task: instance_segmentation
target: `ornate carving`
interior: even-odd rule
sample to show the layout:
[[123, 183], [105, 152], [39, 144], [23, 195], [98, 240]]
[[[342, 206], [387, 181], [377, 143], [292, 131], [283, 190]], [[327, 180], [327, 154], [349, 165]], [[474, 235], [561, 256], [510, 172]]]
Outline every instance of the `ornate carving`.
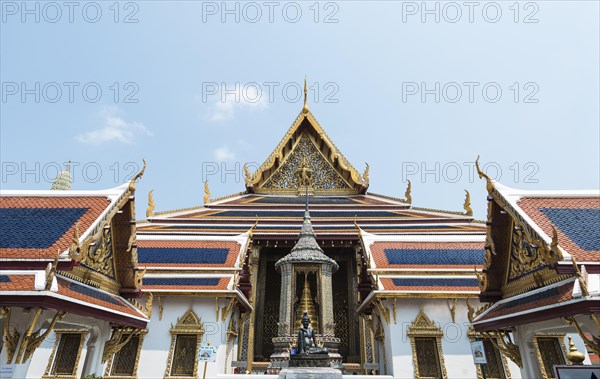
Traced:
[[384, 318], [387, 324], [389, 325], [390, 321], [390, 311], [386, 304], [384, 302], [385, 300], [380, 299], [382, 298], [377, 298], [375, 302], [374, 303], [379, 311], [379, 312]]
[[516, 344], [513, 343], [508, 331], [491, 331], [489, 332], [482, 332], [481, 335], [490, 340], [494, 346], [510, 359], [518, 366], [522, 368], [523, 366], [519, 348]]
[[11, 308], [3, 306], [0, 310], [2, 318], [5, 318], [4, 322], [3, 331], [4, 348], [6, 349], [7, 353], [7, 364], [11, 364], [15, 353], [20, 336], [20, 333], [14, 327], [12, 334], [10, 331], [11, 321], [10, 323], [11, 315]]
[[79, 222], [77, 222], [74, 227], [72, 241], [68, 251], [69, 258], [73, 260], [77, 259], [80, 255], [79, 242], [80, 237], [79, 234]]
[[205, 180], [204, 185], [204, 199], [203, 197], [204, 204], [208, 204], [210, 201], [210, 192], [208, 184], [208, 180]]
[[464, 211], [465, 209], [465, 215], [470, 216], [474, 215], [473, 214], [473, 211], [471, 207], [470, 197], [470, 193], [465, 188], [466, 195], [465, 200], [463, 206]]
[[237, 298], [233, 297], [234, 298], [230, 298], [226, 306], [222, 308], [221, 315], [222, 321], [225, 322], [229, 314], [232, 310], [237, 302]]
[[582, 270], [580, 270], [574, 257], [572, 255], [571, 257], [571, 261], [579, 282], [581, 290], [582, 295], [585, 297], [589, 296], [589, 293], [587, 283], [587, 274], [585, 270], [585, 266], [582, 265]]
[[510, 281], [534, 271], [539, 267], [545, 265], [545, 262], [540, 254], [540, 245], [530, 241], [524, 233], [522, 227], [517, 226], [513, 229], [511, 253], [511, 257], [508, 280]]
[[[476, 339], [487, 341], [493, 346], [494, 351], [501, 359], [497, 362], [499, 365], [498, 370], [501, 378], [507, 379], [511, 379], [511, 374], [508, 365], [507, 359], [505, 355], [501, 351], [497, 349], [496, 345], [488, 338], [486, 338], [480, 333], [475, 332], [471, 325], [468, 330], [467, 334], [471, 342], [478, 340]], [[478, 379], [484, 379], [484, 374], [481, 369], [483, 367], [477, 364], [477, 375]], [[489, 372], [489, 366], [487, 366], [485, 370], [489, 373], [485, 375], [485, 377], [490, 377]], [[488, 353], [488, 349], [484, 347], [486, 352], [486, 357]], [[488, 364], [490, 363], [488, 359]], [[493, 376], [495, 378], [497, 377]]]
[[492, 259], [491, 255], [496, 255], [496, 252], [494, 243], [492, 238], [491, 237], [491, 232], [489, 226], [488, 229], [486, 233], [485, 248], [484, 253], [484, 260], [483, 265], [484, 269], [488, 269], [491, 267]]
[[149, 318], [151, 317], [152, 313], [153, 296], [152, 292], [148, 292], [148, 297], [145, 304], [143, 305], [136, 300], [131, 300], [131, 303], [139, 310], [143, 313]]
[[[109, 354], [107, 361], [105, 373], [104, 377], [109, 378], [121, 379], [126, 378], [137, 378], [137, 370], [139, 363], [144, 336], [148, 333], [147, 329], [135, 329], [127, 328], [129, 331], [120, 332], [120, 340], [116, 339], [117, 344], [122, 344], [118, 349], [112, 348], [114, 352]], [[130, 359], [133, 360], [132, 375], [124, 375], [121, 373], [115, 373], [115, 369], [112, 364], [119, 364], [114, 360], [119, 359], [119, 351], [122, 354], [127, 354], [126, 359]], [[136, 350], [132, 352], [133, 349], [121, 351], [136, 335], [138, 338]], [[107, 341], [107, 344], [113, 340], [116, 329], [113, 329], [113, 336], [111, 336], [111, 340]], [[105, 351], [103, 352], [102, 363], [105, 360], [106, 346], [105, 344]]]
[[57, 255], [53, 262], [48, 264], [45, 270], [46, 277], [45, 290], [47, 291], [51, 290], [52, 285], [54, 280], [55, 274], [58, 266], [58, 262], [60, 254], [61, 254], [59, 248], [57, 254]]
[[[600, 338], [593, 335], [591, 335], [591, 339], [587, 337], [585, 332], [583, 331], [581, 327], [573, 315], [565, 318], [565, 322], [576, 329], [577, 333], [587, 346], [589, 346], [596, 355], [600, 355]], [[599, 326], [597, 322], [598, 318], [598, 314], [592, 313], [591, 317], [596, 321], [596, 326]]]
[[405, 193], [405, 199], [403, 200], [405, 203], [412, 204], [412, 199], [411, 192], [412, 184], [410, 180], [408, 180], [407, 187]]
[[119, 328], [113, 328], [113, 332], [110, 339], [106, 342], [104, 348], [102, 358], [102, 363], [107, 362], [112, 356], [118, 352], [131, 340], [134, 335], [138, 335], [141, 331], [140, 329], [136, 329], [127, 327], [123, 327]]
[[44, 333], [40, 335], [42, 327], [35, 332], [30, 335], [25, 337], [21, 344], [25, 344], [26, 346], [24, 354], [21, 363], [25, 363], [33, 354], [43, 341], [52, 331], [57, 321], [62, 319], [66, 313], [63, 311], [58, 311], [54, 316], [50, 322]]
[[128, 187], [130, 192], [135, 192], [136, 188], [136, 181], [142, 177], [144, 175], [147, 164], [145, 159], [142, 159], [143, 163], [143, 166], [141, 170], [130, 180], [129, 187]]
[[[422, 308], [421, 308], [418, 315], [408, 329], [407, 334], [409, 336], [413, 353], [413, 359], [414, 377], [417, 379], [424, 377], [420, 372], [420, 365], [439, 365], [441, 375], [443, 379], [447, 379], [447, 374], [444, 361], [444, 357], [442, 349], [441, 340], [443, 333], [441, 329], [431, 321]], [[417, 350], [417, 346], [416, 339], [421, 338], [427, 338], [427, 337], [435, 339], [437, 347], [437, 355], [435, 351], [428, 350], [428, 354], [435, 354], [426, 360], [421, 361], [419, 358], [420, 354]]]
[[369, 181], [369, 171], [370, 167], [368, 163], [365, 162], [365, 166], [366, 166], [364, 171], [362, 175], [362, 178], [364, 182], [368, 185]]
[[[171, 344], [168, 356], [166, 369], [164, 377], [166, 378], [170, 378], [177, 375], [172, 374], [172, 367], [174, 367], [174, 362], [182, 358], [181, 356], [175, 356], [175, 347], [177, 338], [179, 334], [188, 335], [196, 335], [196, 346], [194, 351], [195, 357], [193, 360], [194, 364], [192, 377], [198, 377], [198, 367], [197, 356], [202, 337], [205, 331], [202, 323], [200, 319], [191, 308], [180, 318], [178, 318], [176, 325], [170, 328], [171, 340]], [[178, 354], [185, 354], [180, 349]], [[187, 351], [186, 354], [191, 352]]]
[[154, 190], [150, 190], [148, 194], [148, 207], [146, 211], [146, 216], [147, 218], [152, 217], [154, 216], [155, 202], [154, 204], [153, 193]]
[[474, 272], [477, 278], [479, 286], [481, 291], [483, 291], [487, 290], [488, 286], [488, 281], [487, 274], [484, 273], [479, 271], [475, 268], [474, 267]]
[[308, 173], [311, 169], [313, 174], [312, 183], [312, 187], [316, 190], [343, 189], [348, 189], [350, 186], [334, 169], [326, 160], [308, 136], [303, 135], [297, 143], [294, 149], [279, 168], [265, 183], [264, 188], [273, 189], [295, 189], [302, 186], [300, 179], [297, 174], [297, 171], [302, 169], [302, 164], [305, 163], [309, 166], [304, 168], [304, 172]]
[[467, 314], [469, 322], [473, 324], [474, 319], [482, 313], [487, 309], [493, 305], [492, 303], [488, 303], [480, 307], [476, 310], [474, 308], [470, 303], [468, 298], [466, 298], [466, 305], [468, 309]]
[[102, 229], [101, 239], [97, 241], [83, 251], [80, 263], [93, 270], [101, 273], [111, 278], [115, 278], [115, 270], [113, 257], [112, 240], [110, 227], [107, 226]]
[[551, 244], [549, 249], [544, 247], [541, 251], [543, 257], [547, 264], [551, 265], [563, 259], [563, 256], [558, 245], [558, 237], [557, 232], [554, 226], [552, 224], [552, 239]]
[[162, 319], [163, 313], [164, 308], [163, 310], [162, 298], [159, 296], [157, 299], [158, 303], [159, 317], [159, 321], [163, 320]]
[[136, 288], [141, 288], [143, 280], [143, 278], [145, 275], [147, 271], [147, 267], [143, 267], [145, 268], [142, 270], [136, 270], [135, 273], [135, 278]]
[[486, 181], [486, 188], [489, 194], [491, 194], [494, 189], [494, 185], [492, 179], [486, 174], [482, 171], [479, 165], [479, 154], [475, 162], [477, 172], [480, 179], [485, 177]]
[[452, 322], [455, 323], [456, 311], [456, 306], [458, 299], [459, 298], [454, 298], [452, 302], [452, 306], [451, 307], [448, 303], [448, 307], [451, 315]]

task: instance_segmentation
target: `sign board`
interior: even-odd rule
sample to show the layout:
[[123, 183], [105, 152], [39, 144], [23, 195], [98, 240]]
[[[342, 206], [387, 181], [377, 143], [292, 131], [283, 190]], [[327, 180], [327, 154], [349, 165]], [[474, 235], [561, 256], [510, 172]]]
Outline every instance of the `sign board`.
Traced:
[[231, 363], [231, 367], [234, 368], [247, 368], [247, 361], [232, 361]]
[[364, 363], [363, 367], [367, 370], [375, 370], [379, 369], [379, 364], [376, 362], [367, 362], [369, 363]]
[[12, 378], [14, 374], [15, 368], [15, 364], [4, 364], [0, 366], [0, 378]]
[[476, 364], [487, 364], [487, 362], [485, 354], [484, 345], [483, 341], [475, 341], [470, 343], [474, 362]]
[[217, 353], [215, 349], [211, 346], [201, 346], [199, 352], [198, 362], [215, 362]]
[[585, 365], [581, 366], [561, 365], [555, 365], [554, 369], [556, 373], [556, 379], [600, 379], [600, 365]]

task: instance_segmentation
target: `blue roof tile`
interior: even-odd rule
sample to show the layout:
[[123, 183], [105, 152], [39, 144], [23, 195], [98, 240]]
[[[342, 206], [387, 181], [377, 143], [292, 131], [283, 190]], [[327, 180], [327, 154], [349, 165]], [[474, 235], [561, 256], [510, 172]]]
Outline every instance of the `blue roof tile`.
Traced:
[[581, 248], [585, 250], [600, 250], [600, 209], [594, 208], [583, 209], [571, 208], [539, 208], [540, 211], [559, 229], [570, 239]]
[[429, 250], [423, 249], [398, 249], [386, 248], [384, 251], [389, 264], [410, 264], [433, 265], [480, 265], [483, 263], [484, 249], [433, 249]]
[[84, 215], [88, 208], [0, 208], [0, 248], [48, 248], [54, 244], [60, 237], [64, 235], [71, 226]]
[[225, 264], [230, 250], [226, 248], [184, 248], [180, 247], [168, 248], [148, 247], [138, 249], [138, 263], [182, 263], [205, 264]]

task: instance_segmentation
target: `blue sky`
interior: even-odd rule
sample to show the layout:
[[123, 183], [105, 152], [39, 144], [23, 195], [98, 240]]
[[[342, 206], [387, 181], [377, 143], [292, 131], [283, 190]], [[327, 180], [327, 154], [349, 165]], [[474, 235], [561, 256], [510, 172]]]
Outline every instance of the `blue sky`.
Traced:
[[[403, 197], [407, 178], [413, 182], [413, 205], [461, 211], [465, 189], [471, 191], [476, 218], [485, 218], [485, 184], [473, 178], [472, 162], [479, 153], [493, 175], [505, 185], [528, 189], [587, 189], [599, 187], [600, 130], [599, 109], [599, 5], [598, 1], [475, 2], [473, 9], [461, 2], [423, 2], [280, 2], [227, 2], [228, 14], [222, 2], [162, 1], [120, 2], [75, 2], [72, 9], [59, 3], [1, 1], [0, 71], [2, 86], [0, 146], [3, 189], [48, 189], [60, 163], [73, 160], [74, 189], [102, 189], [122, 183], [146, 157], [148, 168], [138, 187], [138, 218], [143, 217], [147, 192], [153, 188], [157, 211], [201, 205], [204, 180], [207, 176], [213, 198], [244, 190], [242, 165], [246, 162], [262, 163], [285, 133], [303, 105], [296, 91], [308, 75], [310, 109], [347, 159], [361, 171], [369, 162], [372, 192]], [[224, 87], [230, 91], [223, 102], [219, 90]], [[233, 93], [237, 82], [239, 101]]]

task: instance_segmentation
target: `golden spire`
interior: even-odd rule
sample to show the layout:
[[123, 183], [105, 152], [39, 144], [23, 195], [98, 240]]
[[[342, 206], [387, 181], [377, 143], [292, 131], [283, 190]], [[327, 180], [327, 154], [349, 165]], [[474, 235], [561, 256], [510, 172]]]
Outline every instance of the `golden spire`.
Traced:
[[316, 309], [314, 301], [311, 295], [310, 288], [308, 280], [308, 273], [305, 273], [304, 286], [302, 294], [296, 314], [296, 329], [302, 328], [302, 317], [304, 312], [308, 312], [307, 313], [310, 319], [310, 326], [314, 329], [315, 333], [319, 333], [318, 317], [316, 313]]
[[309, 111], [307, 101], [307, 95], [308, 91], [307, 82], [306, 76], [305, 75], [304, 84], [304, 104], [302, 109], [302, 113], [307, 114]]
[[153, 198], [153, 190], [151, 190], [148, 194], [148, 207], [146, 211], [146, 217], [152, 217], [154, 216], [154, 212], [155, 206]]
[[130, 181], [129, 186], [129, 190], [130, 192], [134, 192], [136, 189], [136, 181], [142, 177], [144, 175], [147, 164], [145, 159], [142, 159], [143, 163], [143, 167], [142, 168]]
[[210, 192], [207, 179], [206, 181], [205, 179], [204, 186], [204, 204], [210, 203], [209, 202], [210, 196]]
[[465, 189], [466, 195], [463, 207], [465, 211], [465, 215], [470, 216], [474, 215], [473, 214], [473, 211], [470, 205], [471, 205], [470, 199], [470, 195], [469, 191]]

